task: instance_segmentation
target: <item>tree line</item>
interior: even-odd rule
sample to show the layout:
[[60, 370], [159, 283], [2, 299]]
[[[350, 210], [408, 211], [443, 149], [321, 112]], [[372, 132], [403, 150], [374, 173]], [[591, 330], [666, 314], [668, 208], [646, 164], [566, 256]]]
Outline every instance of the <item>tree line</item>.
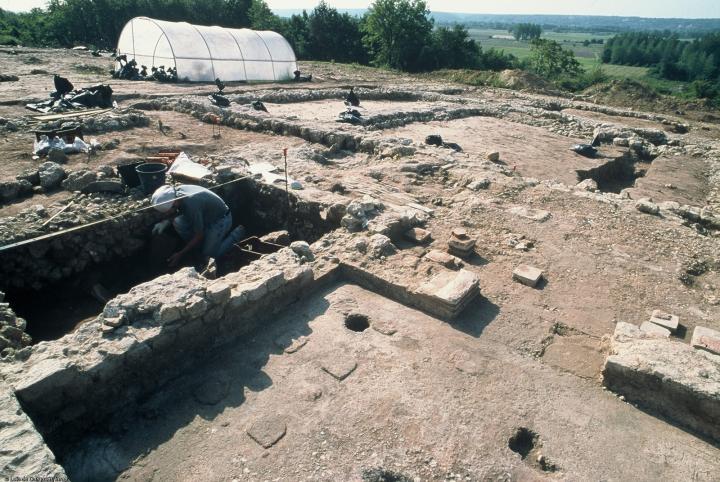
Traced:
[[512, 26], [508, 31], [514, 36], [516, 40], [532, 40], [539, 39], [542, 33], [542, 28], [539, 24], [525, 23], [520, 23]]
[[692, 82], [696, 94], [700, 97], [716, 97], [720, 95], [720, 33], [711, 33], [691, 41], [683, 41], [675, 34], [669, 32], [657, 33], [637, 32], [615, 36], [607, 41], [602, 56], [603, 62], [616, 64], [651, 67], [654, 75], [666, 79]]
[[264, 0], [51, 0], [47, 8], [19, 14], [0, 10], [0, 43], [36, 46], [71, 46], [80, 44], [109, 49], [114, 48], [124, 25], [133, 17], [142, 16], [171, 21], [186, 21], [195, 24], [277, 31], [286, 37], [293, 47], [299, 59], [368, 64], [415, 72], [446, 68], [466, 68], [503, 69], [514, 65], [515, 58], [495, 50], [484, 51], [478, 43], [470, 37], [465, 26], [436, 27], [424, 0], [376, 0], [362, 18], [339, 12], [322, 1], [311, 11], [283, 19], [274, 14]]

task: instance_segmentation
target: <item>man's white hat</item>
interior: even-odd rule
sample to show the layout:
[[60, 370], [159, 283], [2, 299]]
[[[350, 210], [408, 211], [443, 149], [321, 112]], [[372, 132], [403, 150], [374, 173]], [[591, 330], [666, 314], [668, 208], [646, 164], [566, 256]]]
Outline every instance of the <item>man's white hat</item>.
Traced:
[[175, 190], [172, 186], [168, 185], [163, 185], [156, 190], [152, 195], [151, 202], [154, 208], [158, 211], [163, 213], [168, 212], [172, 208], [173, 202], [176, 198]]

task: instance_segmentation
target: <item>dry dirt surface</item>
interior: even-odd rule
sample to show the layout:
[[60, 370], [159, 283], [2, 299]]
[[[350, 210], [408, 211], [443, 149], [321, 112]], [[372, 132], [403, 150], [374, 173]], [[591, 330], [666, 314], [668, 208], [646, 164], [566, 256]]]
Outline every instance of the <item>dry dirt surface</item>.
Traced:
[[[264, 162], [283, 167], [282, 149], [288, 148], [288, 175], [302, 184], [299, 195], [317, 202], [346, 202], [369, 195], [388, 206], [420, 205], [432, 238], [425, 246], [397, 238], [397, 253], [369, 261], [369, 267], [410, 285], [422, 283], [439, 270], [425, 255], [432, 249], [445, 251], [452, 229], [462, 226], [477, 242], [474, 254], [463, 265], [479, 277], [482, 297], [451, 324], [345, 282], [329, 285], [291, 306], [247, 339], [198, 359], [196, 367], [139, 406], [130, 407], [59, 457], [71, 480], [433, 481], [450, 480], [719, 480], [719, 447], [604, 390], [600, 379], [609, 337], [618, 321], [642, 324], [656, 308], [678, 315], [684, 328], [671, 343], [688, 343], [694, 326], [720, 329], [720, 224], [712, 225], [712, 212], [720, 216], [720, 152], [716, 125], [658, 113], [634, 111], [529, 93], [430, 82], [386, 71], [333, 64], [301, 63], [302, 72], [314, 74], [313, 83], [228, 84], [227, 94], [266, 99], [267, 115], [234, 103], [232, 111], [267, 121], [267, 128], [244, 128], [243, 124], [212, 126], [202, 114], [215, 110], [206, 99], [214, 85], [115, 81], [103, 72], [111, 61], [82, 52], [2, 47], [0, 53], [3, 73], [19, 75], [20, 81], [0, 84], [0, 116], [22, 128], [11, 131], [0, 125], [1, 182], [45, 161], [32, 158], [33, 126], [23, 103], [45, 98], [52, 84], [52, 72], [60, 72], [79, 86], [102, 82], [112, 84], [120, 109], [136, 106], [150, 120], [147, 126], [93, 134], [101, 143], [118, 138], [117, 149], [70, 156], [66, 169], [96, 169], [170, 149], [183, 150], [196, 159], [242, 165]], [[644, 153], [634, 165], [645, 173], [636, 180], [610, 169], [600, 181], [620, 187], [609, 193], [581, 184], [577, 172], [601, 169], [634, 148], [606, 142], [595, 159], [571, 152], [572, 145], [590, 141], [595, 128], [613, 129]], [[61, 189], [0, 205], [0, 216], [9, 217], [37, 203], [56, 210], [74, 194]], [[351, 85], [359, 88], [364, 116], [377, 123], [354, 126], [334, 120], [343, 109], [341, 94]], [[512, 281], [512, 271], [521, 264], [541, 268], [545, 279], [535, 289]], [[312, 137], [324, 130], [375, 143], [368, 149]], [[366, 315], [369, 328], [355, 332], [344, 325], [346, 313]], [[430, 133], [461, 146], [462, 152], [423, 145]], [[658, 146], [643, 138], [652, 127], [667, 136]], [[635, 208], [642, 197], [658, 211], [651, 215]], [[674, 133], [665, 127], [687, 122], [688, 133]], [[325, 92], [309, 101], [301, 97], [310, 91]], [[292, 124], [309, 129], [293, 136]], [[179, 108], [177, 102], [193, 102], [191, 109]], [[686, 213], [697, 207], [697, 220]]]

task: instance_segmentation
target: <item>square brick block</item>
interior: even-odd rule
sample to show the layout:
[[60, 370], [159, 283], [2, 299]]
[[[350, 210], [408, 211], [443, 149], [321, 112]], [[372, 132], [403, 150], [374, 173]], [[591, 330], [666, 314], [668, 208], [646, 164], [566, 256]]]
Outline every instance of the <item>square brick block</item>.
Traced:
[[543, 275], [542, 270], [531, 266], [525, 265], [519, 265], [513, 272], [513, 279], [523, 284], [532, 287], [536, 287]]
[[696, 348], [703, 349], [708, 351], [720, 355], [720, 332], [706, 327], [697, 326], [694, 330], [691, 341], [691, 345]]
[[674, 333], [677, 331], [679, 324], [679, 317], [675, 315], [664, 312], [660, 310], [654, 310], [651, 317], [650, 322], [667, 329], [672, 333]]

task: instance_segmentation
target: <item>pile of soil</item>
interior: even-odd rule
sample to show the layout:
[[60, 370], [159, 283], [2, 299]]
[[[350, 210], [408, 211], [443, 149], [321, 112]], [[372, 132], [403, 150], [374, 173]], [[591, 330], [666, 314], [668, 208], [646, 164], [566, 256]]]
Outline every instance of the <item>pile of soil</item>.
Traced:
[[499, 73], [497, 79], [501, 84], [508, 88], [516, 90], [529, 90], [535, 92], [543, 92], [558, 91], [550, 83], [538, 76], [529, 72], [517, 69], [508, 69]]
[[615, 80], [605, 83], [593, 85], [584, 91], [583, 94], [590, 96], [595, 100], [599, 102], [616, 104], [620, 103], [630, 105], [646, 105], [652, 103], [654, 106], [662, 97], [652, 89], [645, 85], [637, 81], [629, 79], [622, 80]]

